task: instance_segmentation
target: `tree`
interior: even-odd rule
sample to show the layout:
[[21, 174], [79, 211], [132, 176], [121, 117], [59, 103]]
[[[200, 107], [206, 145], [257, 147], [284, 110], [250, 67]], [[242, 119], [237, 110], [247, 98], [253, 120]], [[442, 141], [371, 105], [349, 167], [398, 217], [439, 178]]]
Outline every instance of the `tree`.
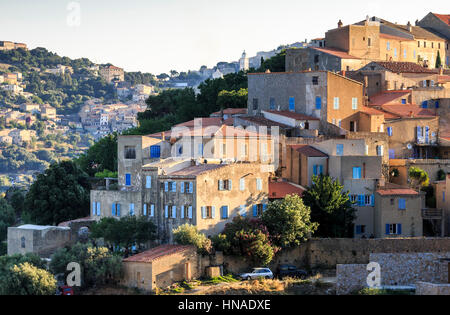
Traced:
[[213, 237], [213, 243], [215, 248], [222, 251], [228, 255], [241, 256], [255, 266], [262, 265], [267, 265], [272, 260], [274, 255], [280, 249], [277, 247], [272, 245], [271, 238], [266, 226], [263, 223], [261, 219], [252, 219], [236, 216], [231, 223], [227, 223], [222, 233]]
[[0, 198], [0, 242], [6, 240], [7, 236], [7, 231], [8, 227], [12, 226], [15, 224], [16, 216], [15, 218], [15, 213], [13, 208], [4, 198]]
[[117, 279], [121, 277], [122, 273], [122, 257], [109, 252], [107, 248], [103, 247], [93, 247], [88, 244], [77, 243], [73, 246], [60, 249], [51, 256], [50, 269], [54, 274], [67, 274], [67, 265], [71, 262], [76, 262], [80, 264], [81, 272], [82, 287], [90, 287], [94, 285], [103, 284], [112, 279]]
[[231, 91], [224, 90], [218, 93], [217, 104], [221, 109], [230, 108], [243, 108], [247, 107], [248, 93], [248, 89], [243, 88], [238, 91], [233, 90]]
[[62, 222], [79, 218], [89, 215], [90, 186], [87, 174], [81, 170], [77, 164], [71, 161], [63, 161], [51, 165], [43, 174], [39, 174], [26, 195], [24, 216], [26, 221], [36, 224], [45, 225], [56, 225]]
[[442, 66], [441, 55], [440, 57], [440, 52], [438, 49], [437, 54], [435, 66], [435, 68], [440, 68]]
[[285, 67], [286, 49], [282, 49], [278, 54], [262, 62], [260, 68], [256, 70], [252, 70], [251, 72], [264, 72], [268, 70], [272, 72], [285, 72]]
[[178, 244], [183, 245], [192, 245], [196, 247], [199, 253], [205, 255], [211, 253], [211, 240], [208, 239], [205, 234], [198, 232], [196, 227], [188, 224], [184, 224], [173, 230], [174, 239]]
[[122, 217], [118, 220], [110, 217], [103, 218], [98, 222], [94, 223], [91, 227], [91, 238], [102, 238], [111, 246], [120, 246], [128, 249], [134, 244], [140, 245], [156, 238], [156, 227], [154, 223], [143, 216], [138, 217], [134, 216], [125, 216], [127, 217]]
[[286, 196], [283, 200], [273, 202], [269, 204], [268, 209], [262, 214], [262, 220], [268, 231], [274, 244], [283, 248], [297, 246], [308, 239], [317, 229], [318, 225], [319, 224], [311, 222], [311, 211], [309, 207], [305, 206], [300, 196], [294, 194]]
[[0, 294], [5, 295], [54, 295], [56, 291], [56, 281], [51, 273], [45, 270], [36, 267], [27, 262], [14, 266], [1, 278]]
[[85, 172], [90, 176], [94, 176], [96, 172], [101, 172], [105, 170], [117, 171], [117, 133], [113, 133], [106, 136], [101, 139], [88, 149], [88, 151], [77, 159], [76, 162], [81, 168]]
[[338, 180], [334, 180], [329, 176], [313, 176], [312, 181], [312, 185], [304, 192], [302, 197], [305, 205], [311, 208], [311, 220], [319, 224], [316, 234], [321, 237], [351, 237], [353, 232], [353, 222], [355, 218], [355, 211], [349, 198], [348, 191], [344, 192], [343, 187]]
[[423, 170], [417, 167], [410, 167], [408, 172], [412, 187], [413, 187], [417, 189], [421, 187], [425, 187], [429, 185], [429, 177], [427, 173]]

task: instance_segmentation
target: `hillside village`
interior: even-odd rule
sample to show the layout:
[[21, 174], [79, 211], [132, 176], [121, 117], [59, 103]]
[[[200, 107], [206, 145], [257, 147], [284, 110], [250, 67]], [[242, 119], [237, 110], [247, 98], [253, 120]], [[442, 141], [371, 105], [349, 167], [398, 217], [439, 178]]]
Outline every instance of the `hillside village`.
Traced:
[[[97, 182], [90, 191], [89, 217], [62, 222], [57, 226], [24, 225], [8, 228], [8, 255], [32, 253], [48, 258], [58, 250], [84, 239], [86, 230], [111, 219], [143, 218], [155, 226], [154, 239], [135, 243], [124, 249], [123, 275], [115, 280], [122, 285], [150, 292], [206, 276], [215, 277], [224, 276], [224, 271], [239, 274], [251, 267], [272, 267], [285, 263], [301, 265], [306, 268], [334, 270], [336, 294], [348, 294], [364, 288], [368, 262], [377, 261], [386, 271], [382, 286], [414, 288], [416, 294], [450, 294], [448, 262], [450, 258], [450, 96], [450, 15], [430, 13], [419, 21], [402, 25], [371, 16], [347, 26], [339, 19], [335, 28], [308, 43], [299, 43], [285, 50], [285, 72], [253, 72], [266, 60], [281, 52], [249, 58], [244, 54], [232, 70], [217, 68], [211, 77], [244, 71], [248, 80], [247, 108], [223, 108], [207, 117], [198, 117], [152, 134], [120, 134], [138, 125], [137, 114], [149, 111], [144, 101], [157, 90], [141, 83], [133, 86], [126, 82], [123, 69], [112, 66], [97, 69], [99, 76], [114, 88], [121, 103], [105, 104], [92, 99], [85, 101], [74, 119], [59, 115], [49, 104], [24, 103], [17, 109], [3, 109], [4, 123], [17, 126], [0, 130], [0, 141], [9, 144], [20, 144], [38, 136], [32, 128], [34, 121], [43, 120], [46, 130], [61, 130], [66, 135], [76, 131], [98, 140], [113, 132], [117, 132], [117, 177], [108, 177]], [[309, 242], [286, 246], [275, 244], [278, 238], [257, 238], [261, 247], [269, 246], [273, 256], [259, 265], [251, 258], [234, 253], [225, 245], [228, 229], [235, 224], [265, 224], [272, 212], [295, 196], [303, 198], [302, 206], [327, 179], [343, 185], [339, 195], [347, 197], [354, 212], [354, 219], [343, 227], [333, 227], [335, 234], [325, 236], [327, 227], [307, 222]], [[193, 243], [180, 243], [179, 233], [187, 226], [194, 227], [200, 238], [212, 243], [213, 250]], [[20, 73], [2, 75], [2, 88], [17, 94], [24, 93]], [[0, 42], [0, 47], [14, 47], [19, 44]], [[72, 71], [63, 66], [45, 71]], [[53, 231], [53, 237], [44, 237], [48, 231]], [[30, 126], [25, 130], [17, 125]], [[411, 275], [402, 271], [413, 270]], [[331, 201], [321, 200], [321, 205]]]

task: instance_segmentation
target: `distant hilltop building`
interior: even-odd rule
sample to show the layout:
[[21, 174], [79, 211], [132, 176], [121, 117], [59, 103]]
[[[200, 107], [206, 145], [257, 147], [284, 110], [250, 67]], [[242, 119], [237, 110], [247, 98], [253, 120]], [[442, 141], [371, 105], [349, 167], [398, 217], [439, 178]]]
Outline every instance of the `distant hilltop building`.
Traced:
[[104, 67], [99, 70], [99, 75], [109, 83], [113, 82], [114, 81], [124, 81], [124, 70], [121, 68], [111, 65]]
[[18, 43], [7, 41], [0, 41], [0, 51], [6, 50], [10, 50], [19, 49], [17, 48], [27, 49], [27, 45], [23, 43]]

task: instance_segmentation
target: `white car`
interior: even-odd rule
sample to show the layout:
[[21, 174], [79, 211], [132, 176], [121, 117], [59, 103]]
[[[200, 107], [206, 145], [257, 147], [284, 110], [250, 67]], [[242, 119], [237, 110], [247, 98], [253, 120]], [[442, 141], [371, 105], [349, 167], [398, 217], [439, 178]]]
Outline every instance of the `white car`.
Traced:
[[255, 268], [249, 273], [245, 273], [240, 275], [240, 278], [243, 279], [248, 280], [260, 278], [273, 279], [274, 277], [273, 273], [272, 272], [269, 268]]

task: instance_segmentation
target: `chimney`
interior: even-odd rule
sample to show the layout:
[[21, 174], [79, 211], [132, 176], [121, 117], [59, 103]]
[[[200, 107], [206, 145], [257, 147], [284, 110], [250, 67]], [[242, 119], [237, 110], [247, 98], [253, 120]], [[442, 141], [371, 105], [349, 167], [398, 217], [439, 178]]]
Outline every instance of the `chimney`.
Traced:
[[414, 116], [413, 111], [410, 111], [410, 117], [413, 118]]
[[417, 20], [416, 18], [415, 25], [418, 26], [419, 22], [418, 18]]
[[346, 71], [344, 70], [340, 71], [342, 72], [342, 76], [344, 76], [345, 78], [346, 74]]
[[338, 28], [341, 28], [343, 25], [342, 20], [341, 22], [341, 18], [338, 22]]
[[162, 141], [165, 141], [165, 132], [163, 132], [161, 133], [162, 137]]
[[271, 73], [270, 69], [267, 69], [265, 72], [265, 73], [270, 74]]
[[439, 75], [443, 75], [443, 67], [441, 67], [443, 66], [439, 67]]

